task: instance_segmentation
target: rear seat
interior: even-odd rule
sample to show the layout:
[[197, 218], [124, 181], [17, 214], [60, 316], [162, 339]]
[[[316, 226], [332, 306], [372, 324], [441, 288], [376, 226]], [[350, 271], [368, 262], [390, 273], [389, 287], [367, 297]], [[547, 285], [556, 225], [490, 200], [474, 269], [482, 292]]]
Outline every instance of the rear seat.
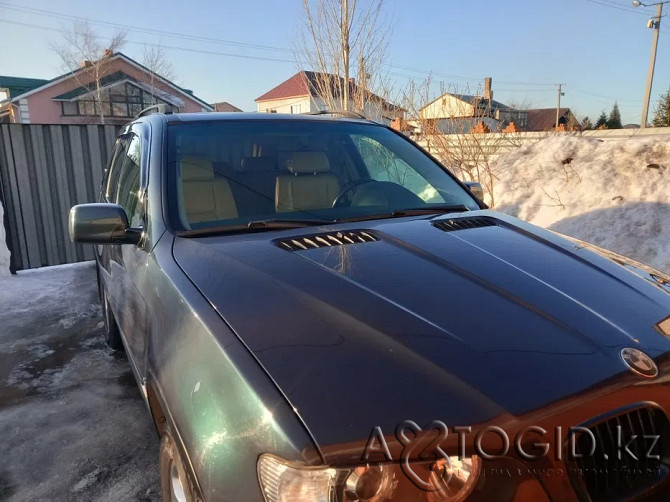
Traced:
[[274, 213], [275, 196], [274, 198], [275, 180], [278, 174], [276, 157], [264, 156], [266, 157], [246, 157], [242, 158], [240, 166], [231, 179], [232, 187], [238, 206], [238, 210], [241, 216], [248, 216], [268, 214]]
[[330, 164], [326, 153], [321, 151], [302, 151], [293, 152], [287, 164], [289, 173], [276, 176], [275, 197], [276, 212], [288, 212], [330, 208], [340, 190], [340, 185], [338, 177], [330, 171]]

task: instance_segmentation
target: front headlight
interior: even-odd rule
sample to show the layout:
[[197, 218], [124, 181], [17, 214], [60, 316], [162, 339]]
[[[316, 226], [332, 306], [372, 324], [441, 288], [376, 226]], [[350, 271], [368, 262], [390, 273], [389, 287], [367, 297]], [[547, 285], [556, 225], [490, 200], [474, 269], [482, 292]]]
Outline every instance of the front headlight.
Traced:
[[427, 490], [415, 482], [395, 464], [371, 464], [346, 468], [320, 467], [308, 467], [290, 463], [268, 454], [261, 456], [258, 462], [258, 477], [266, 502], [379, 502], [397, 500], [411, 500], [431, 502], [461, 502], [471, 493], [479, 476], [481, 462], [478, 457], [460, 460], [456, 457], [450, 457], [450, 462], [443, 460], [435, 462], [416, 464], [413, 473], [429, 483], [432, 487]]

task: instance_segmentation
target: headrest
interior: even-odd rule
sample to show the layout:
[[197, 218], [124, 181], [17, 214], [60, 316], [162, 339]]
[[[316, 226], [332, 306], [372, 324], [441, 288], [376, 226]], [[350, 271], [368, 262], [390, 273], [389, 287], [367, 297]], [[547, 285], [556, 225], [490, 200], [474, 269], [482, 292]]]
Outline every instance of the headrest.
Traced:
[[215, 176], [211, 160], [205, 157], [197, 156], [184, 156], [181, 160], [181, 173], [182, 181], [205, 181], [214, 180]]
[[291, 173], [297, 174], [300, 173], [320, 173], [329, 171], [329, 163], [328, 158], [324, 152], [320, 151], [315, 151], [311, 152], [294, 152], [288, 160], [287, 163], [287, 167]]
[[241, 171], [245, 172], [272, 171], [276, 170], [276, 158], [269, 156], [262, 156], [260, 157], [243, 157], [241, 164]]

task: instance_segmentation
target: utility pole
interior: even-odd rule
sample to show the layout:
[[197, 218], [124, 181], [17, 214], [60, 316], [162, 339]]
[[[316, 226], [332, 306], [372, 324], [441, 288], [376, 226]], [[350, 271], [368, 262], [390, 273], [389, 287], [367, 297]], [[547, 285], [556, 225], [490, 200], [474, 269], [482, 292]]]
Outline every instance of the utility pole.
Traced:
[[358, 89], [359, 113], [365, 114], [365, 96], [367, 84], [366, 80], [365, 65], [365, 58], [359, 53], [359, 71], [357, 89]]
[[557, 84], [557, 106], [556, 115], [555, 130], [558, 131], [560, 115], [561, 99], [561, 97], [565, 95], [562, 91], [562, 85], [566, 85], [564, 84]]
[[350, 49], [349, 40], [350, 36], [349, 15], [349, 4], [348, 0], [340, 0], [341, 22], [341, 39], [342, 61], [344, 68], [343, 110], [350, 110], [350, 95], [349, 91], [350, 85]]
[[663, 5], [665, 2], [657, 3], [657, 11], [655, 19], [650, 20], [648, 27], [654, 29], [654, 33], [652, 47], [652, 51], [650, 65], [648, 72], [645, 98], [643, 104], [643, 109], [641, 123], [641, 128], [646, 128], [648, 120], [648, 113], [651, 96], [655, 65], [660, 29]]

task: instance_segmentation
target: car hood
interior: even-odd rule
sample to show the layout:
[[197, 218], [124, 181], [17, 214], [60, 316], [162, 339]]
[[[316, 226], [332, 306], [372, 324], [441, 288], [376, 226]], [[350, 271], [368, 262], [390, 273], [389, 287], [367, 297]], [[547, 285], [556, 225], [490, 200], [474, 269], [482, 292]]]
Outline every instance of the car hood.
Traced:
[[[627, 371], [618, 353], [624, 347], [636, 347], [657, 358], [670, 349], [669, 342], [656, 325], [670, 314], [670, 287], [666, 277], [622, 257], [603, 252], [491, 210], [429, 218], [409, 218], [243, 235], [175, 239], [173, 251], [177, 262], [279, 386], [319, 444], [334, 444], [367, 437], [376, 425], [390, 431], [403, 419], [423, 423], [439, 419], [450, 425], [480, 423], [505, 414], [519, 415], [581, 392]], [[363, 230], [376, 241], [312, 248], [302, 237], [318, 243], [317, 234]], [[309, 249], [295, 245], [286, 238], [295, 239]]]

